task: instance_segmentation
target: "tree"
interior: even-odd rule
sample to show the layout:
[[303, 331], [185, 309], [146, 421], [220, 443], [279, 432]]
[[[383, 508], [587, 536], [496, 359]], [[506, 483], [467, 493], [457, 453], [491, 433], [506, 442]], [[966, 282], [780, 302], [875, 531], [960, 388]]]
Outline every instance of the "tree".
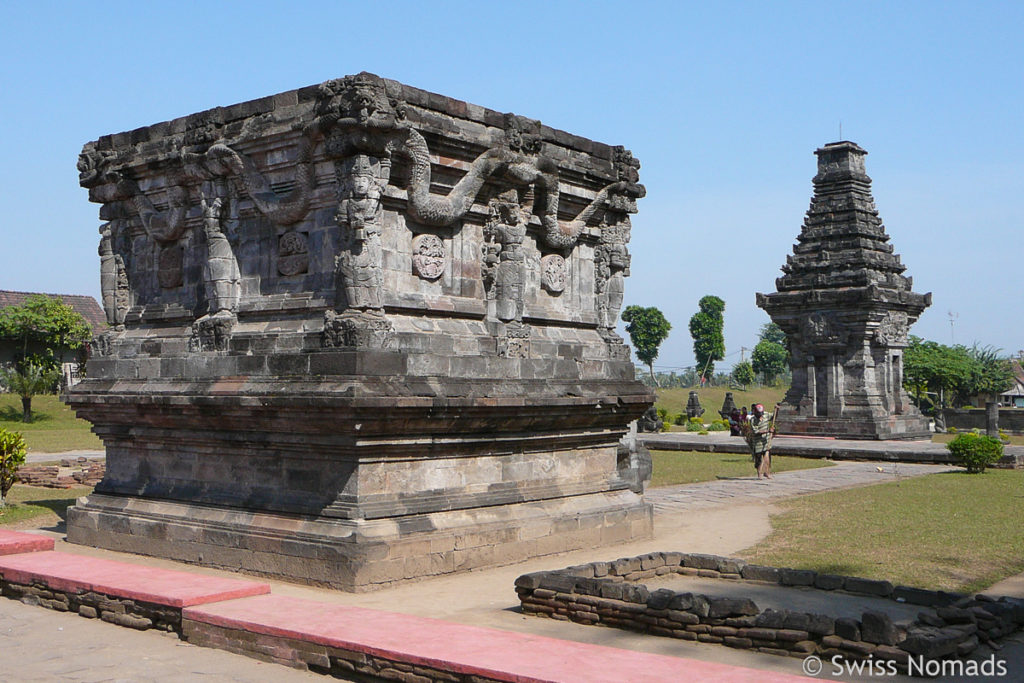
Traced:
[[788, 351], [783, 345], [767, 340], [762, 340], [755, 347], [751, 356], [752, 369], [757, 373], [762, 375], [766, 384], [773, 384], [777, 376], [785, 372], [789, 359]]
[[784, 346], [788, 346], [788, 341], [786, 335], [780, 327], [775, 322], [770, 322], [763, 325], [760, 330], [759, 337], [759, 341], [769, 341]]
[[725, 351], [723, 330], [724, 320], [723, 315], [725, 303], [721, 298], [711, 295], [706, 295], [699, 302], [699, 311], [689, 320], [689, 329], [694, 342], [694, 353], [697, 363], [697, 368], [702, 378], [713, 376], [714, 371], [713, 361], [723, 360]]
[[636, 353], [637, 359], [648, 366], [652, 382], [657, 386], [657, 382], [653, 369], [653, 362], [657, 358], [660, 345], [668, 336], [671, 326], [660, 310], [655, 307], [643, 307], [631, 305], [622, 312], [621, 317], [627, 324], [626, 329]]
[[744, 361], [734, 365], [731, 375], [733, 380], [740, 385], [744, 386], [752, 384], [755, 380], [755, 373], [749, 361]]
[[0, 428], [0, 509], [5, 508], [7, 494], [15, 482], [18, 468], [26, 461], [26, 445], [21, 434]]
[[0, 370], [0, 378], [9, 391], [20, 395], [23, 408], [23, 422], [28, 423], [32, 422], [31, 400], [34, 395], [51, 392], [59, 379], [59, 369], [34, 363], [24, 363], [20, 367]]
[[[20, 363], [43, 362], [56, 366], [61, 352], [65, 349], [75, 350], [81, 347], [91, 338], [91, 326], [81, 315], [59, 298], [52, 298], [45, 295], [30, 295], [21, 306], [10, 306], [0, 310], [0, 338], [19, 343], [21, 347]], [[30, 359], [30, 350], [41, 348], [46, 350], [48, 357]]]
[[903, 357], [903, 384], [920, 408], [927, 392], [938, 394], [941, 405], [946, 405], [947, 399], [956, 407], [969, 403], [972, 398], [980, 394], [999, 394], [1013, 385], [1013, 375], [1008, 360], [999, 357], [997, 349], [975, 345], [971, 349], [960, 345], [949, 346], [911, 336]]

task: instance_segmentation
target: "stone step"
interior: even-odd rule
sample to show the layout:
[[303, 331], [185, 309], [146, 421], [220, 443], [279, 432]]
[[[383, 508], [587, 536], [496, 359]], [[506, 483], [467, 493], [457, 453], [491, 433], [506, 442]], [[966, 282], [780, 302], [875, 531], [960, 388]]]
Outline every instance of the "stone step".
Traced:
[[73, 595], [89, 592], [135, 601], [140, 601], [179, 609], [213, 602], [270, 593], [269, 584], [249, 580], [231, 579], [137, 565], [91, 557], [50, 551], [0, 556], [0, 576], [5, 582], [29, 586], [39, 583], [51, 590]]
[[269, 658], [280, 663], [338, 675], [372, 675], [385, 669], [403, 671], [412, 678], [443, 672], [501, 681], [578, 681], [619, 683], [630, 680], [687, 680], [748, 682], [804, 680], [790, 675], [620, 649], [452, 623], [434, 619], [279, 596], [267, 595], [183, 609], [183, 634], [190, 642]]
[[52, 551], [54, 547], [54, 539], [34, 534], [0, 529], [0, 556], [45, 551]]

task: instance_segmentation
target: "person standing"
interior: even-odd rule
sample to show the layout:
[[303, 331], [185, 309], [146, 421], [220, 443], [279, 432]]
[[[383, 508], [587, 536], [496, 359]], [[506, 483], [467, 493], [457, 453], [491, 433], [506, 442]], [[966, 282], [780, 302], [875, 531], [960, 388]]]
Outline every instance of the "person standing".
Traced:
[[771, 469], [770, 450], [773, 433], [773, 426], [770, 413], [765, 413], [763, 404], [756, 404], [750, 417], [747, 438], [758, 479], [764, 478], [771, 479]]

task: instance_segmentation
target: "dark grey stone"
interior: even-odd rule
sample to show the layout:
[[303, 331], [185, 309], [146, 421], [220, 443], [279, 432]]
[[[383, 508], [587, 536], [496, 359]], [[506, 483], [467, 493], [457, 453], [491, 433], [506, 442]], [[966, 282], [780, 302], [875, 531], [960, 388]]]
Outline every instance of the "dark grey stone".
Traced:
[[653, 591], [648, 598], [647, 602], [647, 606], [652, 609], [667, 609], [676, 595], [675, 591], [663, 588]]
[[847, 577], [844, 583], [844, 590], [849, 592], [888, 597], [892, 595], [893, 591], [893, 586], [889, 581], [873, 580], [855, 577]]
[[709, 607], [707, 616], [711, 618], [721, 618], [734, 616], [757, 615], [760, 611], [756, 604], [751, 600], [743, 598], [709, 598], [708, 602]]
[[890, 616], [885, 613], [874, 611], [867, 611], [862, 614], [861, 623], [861, 639], [867, 642], [884, 645], [896, 645], [898, 641], [898, 632]]
[[835, 635], [847, 640], [853, 641], [857, 641], [861, 640], [860, 624], [856, 619], [845, 617], [835, 619]]
[[814, 585], [817, 573], [811, 570], [801, 570], [784, 568], [779, 570], [779, 584], [789, 586], [810, 586]]
[[815, 578], [814, 585], [816, 588], [824, 590], [833, 590], [842, 589], [844, 584], [844, 576], [825, 574], [818, 574]]
[[750, 564], [746, 564], [740, 571], [742, 578], [746, 580], [763, 581], [774, 583], [779, 583], [780, 579], [780, 570], [777, 568]]

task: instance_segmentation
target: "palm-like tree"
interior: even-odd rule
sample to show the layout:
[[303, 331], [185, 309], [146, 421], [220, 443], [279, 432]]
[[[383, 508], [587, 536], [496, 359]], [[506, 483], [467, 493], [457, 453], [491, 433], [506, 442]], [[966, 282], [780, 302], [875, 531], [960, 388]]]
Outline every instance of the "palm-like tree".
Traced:
[[34, 395], [45, 393], [50, 391], [56, 383], [58, 378], [58, 370], [54, 368], [46, 368], [40, 365], [32, 363], [26, 363], [20, 368], [0, 370], [0, 378], [8, 390], [21, 396], [23, 411], [23, 422], [28, 423], [32, 422], [31, 402]]

